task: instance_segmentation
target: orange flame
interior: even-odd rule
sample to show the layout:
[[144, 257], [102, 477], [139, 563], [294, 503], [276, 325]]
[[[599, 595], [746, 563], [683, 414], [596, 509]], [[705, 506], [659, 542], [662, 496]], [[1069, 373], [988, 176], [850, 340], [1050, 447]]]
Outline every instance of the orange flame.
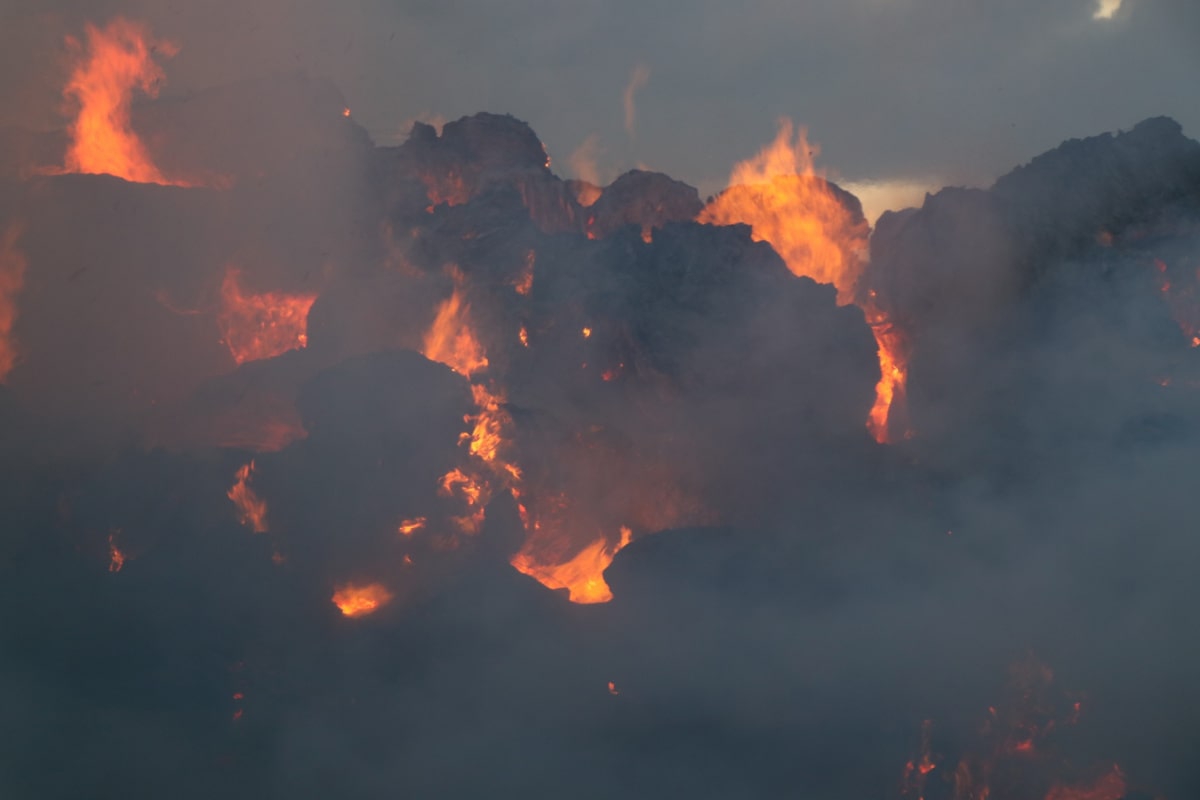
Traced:
[[265, 533], [268, 529], [266, 517], [267, 513], [267, 504], [249, 487], [249, 482], [254, 470], [254, 461], [252, 460], [237, 471], [235, 484], [228, 490], [227, 495], [233, 502], [237, 510], [239, 522], [243, 525], [251, 528], [254, 533]]
[[18, 350], [13, 334], [18, 312], [15, 299], [23, 287], [27, 262], [24, 256], [17, 248], [17, 242], [23, 232], [23, 225], [14, 223], [9, 226], [0, 238], [0, 383], [4, 382], [18, 360]]
[[880, 313], [871, 311], [867, 303], [867, 316], [877, 343], [881, 377], [876, 386], [876, 398], [868, 418], [867, 427], [877, 442], [883, 444], [892, 442], [890, 420], [892, 410], [897, 400], [903, 399], [906, 391], [907, 369], [906, 344], [902, 333]]
[[124, 565], [126, 558], [125, 554], [120, 550], [115, 541], [116, 534], [120, 531], [112, 531], [108, 537], [108, 547], [110, 559], [108, 570], [112, 574], [120, 571]]
[[725, 225], [742, 223], [751, 224], [753, 240], [770, 242], [794, 274], [835, 285], [842, 304], [852, 303], [856, 283], [864, 265], [868, 231], [866, 224], [855, 220], [827, 184], [813, 169], [813, 157], [817, 151], [809, 146], [804, 129], [800, 129], [792, 143], [794, 127], [790, 120], [781, 119], [776, 139], [756, 156], [735, 166], [730, 179], [730, 188], [713, 199], [697, 218], [698, 222]]
[[445, 364], [455, 371], [467, 377], [488, 367], [488, 361], [484, 348], [476, 338], [469, 325], [470, 306], [463, 299], [457, 287], [450, 297], [440, 305], [432, 325], [424, 338], [423, 353], [427, 359]]
[[222, 287], [223, 308], [219, 315], [218, 322], [224, 341], [237, 364], [275, 357], [289, 350], [303, 348], [307, 345], [307, 315], [317, 296], [310, 294], [287, 294], [279, 292], [269, 292], [258, 294], [244, 293], [240, 285], [240, 272], [232, 267], [227, 270]]
[[[132, 182], [184, 185], [167, 180], [153, 163], [145, 146], [131, 127], [130, 112], [133, 90], [138, 89], [152, 97], [157, 95], [159, 83], [166, 77], [154, 59], [157, 54], [170, 58], [179, 51], [172, 43], [154, 40], [144, 25], [116, 17], [103, 30], [89, 23], [85, 29], [87, 43], [86, 54], [73, 71], [64, 90], [64, 97], [79, 105], [79, 111], [69, 130], [70, 142], [62, 171], [92, 174], [110, 174]], [[69, 39], [67, 43], [77, 50], [81, 47], [75, 39]]]
[[620, 692], [616, 687], [615, 682], [612, 681], [608, 681], [607, 685], [609, 693], [614, 696], [619, 696]]
[[[819, 151], [808, 143], [803, 127], [797, 133], [791, 120], [781, 119], [775, 140], [752, 158], [735, 166], [730, 179], [730, 188], [713, 199], [701, 212], [696, 221], [721, 225], [750, 224], [753, 240], [769, 242], [794, 274], [834, 285], [841, 305], [855, 303], [859, 281], [865, 266], [869, 229], [865, 222], [855, 219], [813, 165], [813, 158]], [[879, 349], [881, 378], [876, 388], [876, 400], [866, 424], [877, 442], [890, 442], [888, 421], [894, 401], [903, 396], [908, 366], [901, 334], [870, 301], [861, 304], [874, 331]]]
[[619, 541], [614, 545], [602, 537], [589, 545], [568, 561], [560, 564], [543, 564], [531, 554], [529, 544], [513, 557], [511, 564], [519, 571], [534, 578], [550, 589], [568, 589], [570, 602], [585, 604], [606, 603], [614, 597], [602, 575], [617, 553], [632, 541], [632, 531], [627, 527], [622, 527]]
[[411, 536], [417, 531], [422, 529], [426, 526], [427, 520], [425, 517], [419, 517], [412, 519], [402, 521], [398, 527], [398, 532], [402, 535], [407, 536]]
[[534, 278], [534, 269], [536, 258], [536, 252], [531, 249], [526, 254], [524, 265], [518, 279], [514, 284], [514, 288], [518, 295], [527, 296], [532, 289]]
[[344, 616], [353, 618], [369, 615], [386, 605], [393, 599], [392, 593], [382, 585], [377, 583], [362, 586], [351, 584], [346, 584], [336, 589], [331, 599]]

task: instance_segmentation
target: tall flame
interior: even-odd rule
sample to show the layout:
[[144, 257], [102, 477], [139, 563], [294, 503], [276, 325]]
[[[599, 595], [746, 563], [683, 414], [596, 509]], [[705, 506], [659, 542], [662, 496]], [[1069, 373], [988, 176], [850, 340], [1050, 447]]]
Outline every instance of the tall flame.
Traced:
[[[166, 77], [154, 56], [173, 57], [178, 49], [169, 42], [154, 40], [144, 25], [117, 17], [102, 29], [89, 23], [85, 28], [86, 49], [64, 88], [64, 96], [80, 108], [69, 129], [70, 141], [65, 157], [64, 172], [108, 174], [136, 182], [171, 184], [154, 164], [145, 146], [131, 126], [130, 108], [135, 88], [152, 97], [157, 95], [159, 83]], [[76, 51], [84, 49], [75, 39], [67, 41]]]
[[240, 284], [240, 272], [232, 267], [227, 270], [222, 287], [222, 309], [217, 320], [223, 340], [237, 364], [274, 357], [293, 349], [304, 348], [307, 344], [307, 318], [309, 310], [317, 298], [316, 294], [288, 294], [280, 292], [270, 292], [255, 294], [244, 292]]
[[238, 470], [235, 476], [236, 481], [226, 494], [234, 504], [237, 510], [239, 522], [243, 525], [252, 529], [254, 533], [262, 533], [267, 532], [267, 505], [248, 484], [254, 470], [254, 461], [251, 461]]
[[18, 360], [18, 348], [13, 334], [18, 312], [16, 298], [23, 286], [27, 262], [24, 256], [17, 248], [17, 242], [23, 232], [23, 226], [15, 223], [9, 226], [0, 237], [0, 383], [4, 382]]
[[488, 360], [484, 349], [474, 334], [468, 322], [470, 307], [463, 299], [460, 290], [456, 288], [450, 297], [439, 306], [434, 322], [424, 338], [423, 353], [428, 359], [442, 363], [459, 373], [468, 377], [488, 367]]
[[721, 225], [750, 224], [754, 241], [768, 241], [795, 275], [834, 285], [840, 304], [858, 303], [864, 308], [877, 340], [881, 372], [874, 404], [866, 425], [878, 442], [890, 442], [888, 419], [895, 399], [903, 396], [907, 367], [902, 335], [871, 300], [859, 301], [858, 281], [865, 267], [869, 229], [865, 222], [855, 219], [822, 176], [815, 171], [812, 160], [819, 151], [808, 142], [805, 129], [796, 130], [791, 120], [781, 119], [775, 140], [752, 158], [733, 167], [729, 188], [713, 199], [699, 214], [696, 221]]

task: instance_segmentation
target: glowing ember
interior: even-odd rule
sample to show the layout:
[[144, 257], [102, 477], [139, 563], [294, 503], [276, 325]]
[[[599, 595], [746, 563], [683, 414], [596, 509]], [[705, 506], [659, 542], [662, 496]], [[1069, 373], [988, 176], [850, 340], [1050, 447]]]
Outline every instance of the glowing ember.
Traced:
[[607, 685], [608, 691], [611, 695], [616, 696], [620, 694], [620, 693], [613, 681], [609, 681]]
[[519, 339], [523, 347], [529, 348], [529, 341], [527, 329], [522, 325], [519, 331]]
[[0, 383], [4, 382], [18, 360], [18, 351], [13, 332], [17, 317], [16, 298], [23, 286], [27, 263], [25, 257], [17, 248], [17, 242], [23, 231], [22, 226], [12, 223], [0, 238]]
[[240, 285], [240, 272], [230, 267], [227, 271], [222, 287], [223, 307], [218, 319], [223, 340], [237, 364], [275, 357], [290, 350], [302, 348], [307, 345], [307, 315], [317, 295], [271, 292], [258, 294], [244, 293]]
[[589, 327], [584, 327], [581, 331], [582, 337], [586, 339], [590, 338], [592, 334], [592, 329]]
[[411, 536], [417, 531], [423, 529], [426, 525], [427, 521], [425, 517], [419, 517], [410, 520], [406, 520], [400, 523], [398, 527], [398, 532], [402, 535], [407, 536]]
[[470, 307], [463, 299], [459, 290], [455, 289], [452, 295], [440, 305], [434, 321], [424, 340], [423, 353], [428, 359], [442, 363], [464, 376], [469, 376], [488, 367], [488, 361], [484, 348], [475, 337], [468, 323]]
[[[1121, 800], [1129, 792], [1125, 777], [1117, 765], [1102, 764], [1082, 774], [1091, 776], [1082, 780], [1074, 762], [1058, 752], [1055, 736], [1063, 729], [1078, 724], [1081, 713], [1081, 702], [1065, 704], [1051, 692], [1054, 672], [1031, 657], [1012, 666], [1010, 691], [1015, 701], [1011, 706], [992, 706], [980, 731], [981, 738], [976, 748], [959, 759], [952, 776], [944, 776], [953, 782], [955, 800], [986, 800], [990, 797], [1037, 797], [1046, 800]], [[904, 772], [903, 796], [924, 800], [928, 775], [938, 768], [931, 754], [930, 734], [931, 723], [927, 721], [922, 725], [921, 756], [907, 763]], [[1072, 775], [1069, 782], [1055, 776]]]
[[[725, 225], [740, 223], [751, 225], [753, 239], [770, 243], [793, 274], [836, 286], [839, 304], [857, 303], [858, 281], [865, 265], [869, 227], [850, 213], [827, 182], [813, 168], [813, 158], [817, 150], [809, 145], [804, 129], [795, 134], [792, 122], [782, 119], [776, 139], [753, 158], [737, 165], [731, 175], [730, 188], [713, 199], [697, 218], [698, 222]], [[860, 302], [875, 333], [879, 351], [881, 378], [876, 388], [876, 400], [866, 424], [877, 442], [890, 442], [888, 421], [895, 401], [903, 397], [907, 371], [903, 335], [870, 300]]]
[[[131, 127], [130, 109], [133, 92], [136, 88], [152, 97], [157, 95], [158, 87], [165, 77], [154, 56], [174, 56], [178, 49], [170, 43], [154, 40], [145, 26], [117, 17], [102, 30], [91, 24], [86, 25], [86, 52], [72, 73], [64, 90], [64, 97], [80, 106], [78, 114], [69, 129], [70, 141], [63, 168], [65, 172], [112, 175], [134, 182], [171, 184], [153, 163], [144, 145]], [[70, 38], [67, 43], [76, 51], [83, 49], [79, 42]]]
[[108, 547], [110, 559], [108, 570], [112, 574], [120, 571], [124, 565], [126, 557], [117, 545], [115, 540], [116, 534], [120, 531], [112, 531], [108, 537]]
[[331, 599], [344, 616], [353, 618], [370, 615], [393, 600], [393, 596], [383, 585], [376, 583], [360, 586], [348, 584], [336, 589]]
[[254, 470], [254, 460], [239, 469], [236, 475], [236, 481], [226, 494], [233, 502], [237, 510], [239, 522], [256, 533], [263, 533], [268, 530], [267, 521], [267, 504], [249, 487], [249, 482]]
[[345, 107], [342, 112], [342, 116], [348, 119], [351, 115], [351, 109], [347, 107]]
[[531, 249], [527, 252], [523, 269], [514, 285], [514, 289], [519, 295], [526, 296], [530, 293], [533, 284], [536, 255], [535, 251]]
[[602, 576], [617, 553], [632, 541], [632, 531], [622, 526], [620, 539], [615, 545], [602, 538], [589, 545], [568, 561], [558, 564], [542, 564], [529, 551], [529, 543], [510, 562], [519, 571], [534, 578], [550, 589], [568, 589], [570, 601], [583, 604], [605, 603], [612, 599], [612, 592]]

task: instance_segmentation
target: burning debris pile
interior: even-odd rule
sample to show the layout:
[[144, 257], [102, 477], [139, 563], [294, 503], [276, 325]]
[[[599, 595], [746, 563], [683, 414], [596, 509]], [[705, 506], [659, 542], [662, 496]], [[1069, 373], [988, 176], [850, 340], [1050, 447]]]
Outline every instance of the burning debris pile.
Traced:
[[[1190, 692], [1198, 655], [1183, 641], [1196, 545], [1178, 532], [1191, 505], [1200, 309], [1200, 148], [1168, 120], [1149, 120], [1127, 133], [1067, 144], [983, 190], [948, 189], [870, 229], [855, 198], [816, 172], [806, 139], [785, 122], [775, 142], [733, 171], [730, 189], [703, 203], [696, 190], [659, 173], [631, 171], [604, 188], [558, 178], [535, 132], [513, 117], [479, 113], [436, 129], [418, 122], [402, 146], [374, 147], [329, 85], [289, 77], [152, 102], [173, 49], [131, 22], [88, 28], [66, 93], [79, 112], [66, 131], [19, 150], [18, 158], [63, 147], [63, 159], [4, 166], [0, 183], [0, 416], [4, 429], [0, 564], [9, 612], [0, 623], [11, 769], [0, 771], [0, 788], [15, 796], [379, 796], [543, 795], [568, 786], [573, 796], [864, 796], [1115, 800], [1194, 793], [1186, 713], [1161, 716], [1158, 692]], [[1030, 645], [1102, 700], [1093, 732], [1071, 740], [1071, 757], [1041, 754], [1060, 715], [1045, 710], [1040, 666], [1018, 711], [993, 711], [977, 755], [961, 709], [987, 706], [995, 670]], [[907, 744], [926, 718], [924, 747], [897, 784]]]

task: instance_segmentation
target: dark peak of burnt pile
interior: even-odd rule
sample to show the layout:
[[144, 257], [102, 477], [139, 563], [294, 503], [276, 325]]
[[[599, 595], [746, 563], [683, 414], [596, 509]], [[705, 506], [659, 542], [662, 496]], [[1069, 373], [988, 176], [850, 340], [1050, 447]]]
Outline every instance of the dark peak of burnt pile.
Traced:
[[[1196, 342], [1196, 253], [1200, 247], [1200, 144], [1185, 138], [1175, 122], [1160, 118], [1145, 121], [1128, 132], [1070, 141], [1004, 176], [990, 190], [950, 188], [927, 197], [922, 208], [881, 217], [871, 241], [871, 261], [864, 280], [887, 317], [904, 329], [913, 350], [908, 396], [915, 427], [931, 455], [954, 462], [961, 458], [1000, 459], [1011, 469], [1045, 447], [1067, 460], [1078, 445], [1106, 447], [1129, 438], [1126, 432], [1147, 415], [1193, 418], [1171, 386], [1196, 380], [1188, 346]], [[1005, 448], [985, 446], [1001, 430]]]
[[588, 233], [603, 238], [624, 225], [640, 226], [643, 231], [664, 226], [666, 222], [694, 220], [703, 207], [698, 191], [693, 187], [662, 173], [639, 170], [632, 170], [623, 174], [602, 190], [589, 211]]

